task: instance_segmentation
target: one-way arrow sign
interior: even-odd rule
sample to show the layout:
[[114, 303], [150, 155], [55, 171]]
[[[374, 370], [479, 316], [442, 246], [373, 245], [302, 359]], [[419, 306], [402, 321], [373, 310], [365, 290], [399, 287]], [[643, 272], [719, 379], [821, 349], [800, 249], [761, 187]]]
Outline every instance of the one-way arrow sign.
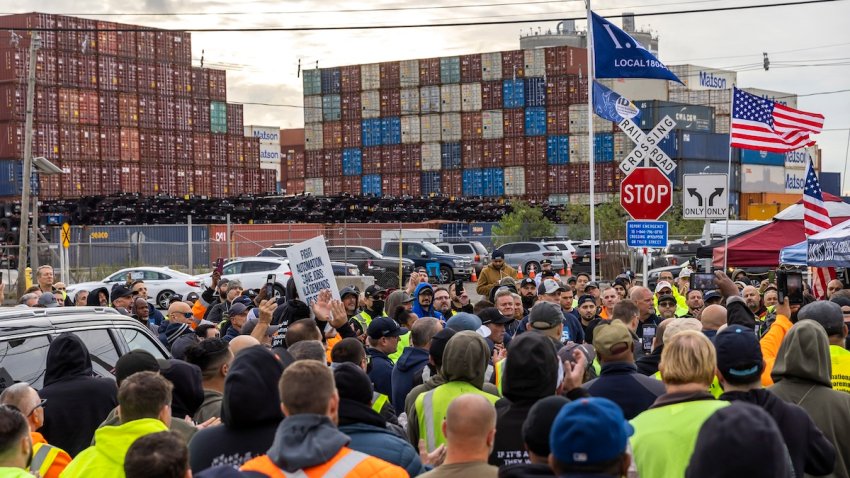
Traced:
[[727, 174], [684, 174], [683, 179], [683, 219], [726, 219], [729, 206], [727, 184]]

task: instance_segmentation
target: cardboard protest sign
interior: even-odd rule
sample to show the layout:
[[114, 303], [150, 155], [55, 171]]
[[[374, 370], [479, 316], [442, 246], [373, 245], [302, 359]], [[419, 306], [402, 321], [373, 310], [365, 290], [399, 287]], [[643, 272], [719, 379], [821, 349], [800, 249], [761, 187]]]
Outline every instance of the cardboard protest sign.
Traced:
[[319, 292], [324, 289], [330, 289], [334, 299], [339, 299], [339, 292], [334, 275], [325, 240], [323, 236], [319, 236], [286, 248], [286, 252], [292, 274], [300, 299], [310, 305], [314, 303]]

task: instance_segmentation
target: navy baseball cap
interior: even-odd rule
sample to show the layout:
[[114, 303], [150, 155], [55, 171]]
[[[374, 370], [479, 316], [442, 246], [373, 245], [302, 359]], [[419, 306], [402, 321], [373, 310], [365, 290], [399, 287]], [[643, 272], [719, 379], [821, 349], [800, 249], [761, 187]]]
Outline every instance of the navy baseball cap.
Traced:
[[575, 306], [579, 307], [583, 304], [587, 302], [591, 302], [595, 304], [596, 304], [596, 302], [595, 298], [591, 295], [582, 295], [578, 298], [577, 303], [577, 305]]
[[392, 318], [386, 317], [377, 317], [372, 320], [367, 329], [367, 335], [373, 339], [379, 339], [383, 337], [397, 337], [405, 334], [408, 332], [408, 328], [400, 327]]
[[716, 350], [717, 362], [717, 367], [727, 381], [734, 384], [748, 384], [758, 380], [764, 368], [763, 356], [758, 339], [753, 330], [739, 325], [732, 325], [715, 335], [713, 342]]
[[591, 465], [607, 462], [616, 458], [626, 451], [629, 437], [634, 433], [634, 429], [625, 418], [620, 407], [609, 399], [597, 397], [576, 400], [563, 406], [555, 419], [550, 432], [550, 452], [560, 462], [566, 464]]

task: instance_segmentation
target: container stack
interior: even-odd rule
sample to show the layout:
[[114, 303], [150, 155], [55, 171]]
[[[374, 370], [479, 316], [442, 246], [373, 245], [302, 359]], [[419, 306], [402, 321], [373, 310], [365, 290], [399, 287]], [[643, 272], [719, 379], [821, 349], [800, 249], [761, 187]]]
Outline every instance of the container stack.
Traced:
[[[193, 67], [190, 34], [58, 15], [31, 13], [0, 17], [0, 103], [0, 160], [7, 164], [0, 171], [13, 170], [23, 157], [27, 65], [31, 28], [63, 30], [39, 32], [43, 43], [37, 54], [33, 155], [43, 156], [63, 169], [64, 175], [41, 176], [39, 196], [44, 199], [73, 198], [122, 192], [129, 193], [209, 196], [217, 197], [274, 190], [275, 175], [259, 171], [259, 140], [243, 137], [242, 105], [226, 104], [226, 71]], [[0, 192], [2, 196], [20, 195], [20, 180], [1, 183], [12, 185]]]
[[281, 130], [275, 126], [265, 126], [249, 125], [244, 127], [244, 133], [247, 138], [255, 138], [259, 140], [259, 159], [260, 169], [264, 171], [273, 171], [275, 176], [275, 185], [274, 192], [280, 192], [282, 164], [281, 163]]

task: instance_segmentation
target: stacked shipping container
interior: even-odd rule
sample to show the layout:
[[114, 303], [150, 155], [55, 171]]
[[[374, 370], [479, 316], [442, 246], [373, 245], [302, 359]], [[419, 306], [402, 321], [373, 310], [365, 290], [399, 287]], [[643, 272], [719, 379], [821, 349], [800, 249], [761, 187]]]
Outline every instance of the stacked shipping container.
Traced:
[[[39, 195], [45, 199], [68, 198], [124, 192], [130, 193], [210, 196], [215, 197], [275, 190], [275, 174], [260, 171], [260, 140], [243, 137], [242, 105], [226, 104], [226, 75], [224, 71], [192, 67], [190, 34], [56, 15], [32, 13], [0, 17], [0, 128], [0, 160], [18, 162], [23, 154], [28, 48], [31, 28], [64, 28], [72, 31], [41, 31], [42, 48], [37, 51], [35, 122], [33, 142], [33, 156], [42, 156], [61, 167], [65, 174], [57, 178], [42, 178]], [[1, 196], [19, 195], [19, 182], [11, 181], [0, 192]], [[12, 30], [23, 37], [16, 47], [9, 44]]]

